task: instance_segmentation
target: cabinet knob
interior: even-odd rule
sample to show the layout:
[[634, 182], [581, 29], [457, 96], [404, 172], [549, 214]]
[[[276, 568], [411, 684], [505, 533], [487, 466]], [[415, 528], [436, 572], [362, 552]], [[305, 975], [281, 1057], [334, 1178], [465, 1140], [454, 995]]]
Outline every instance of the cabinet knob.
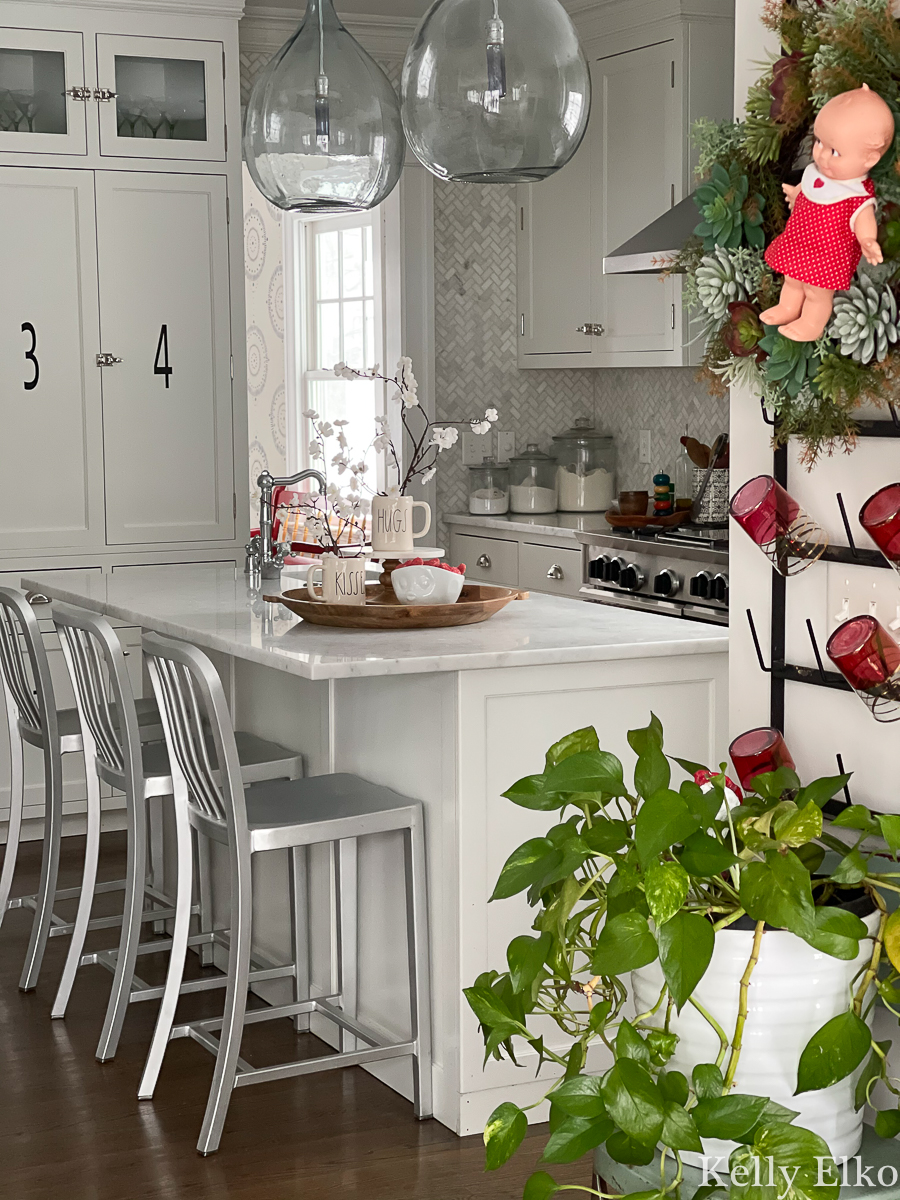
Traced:
[[547, 573], [547, 578], [556, 581], [562, 581], [564, 577], [564, 572], [560, 565], [554, 563], [549, 569]]
[[99, 353], [96, 357], [96, 365], [99, 367], [111, 366], [112, 365], [119, 364], [123, 361], [122, 358], [106, 353]]
[[482, 569], [490, 569], [492, 565], [490, 557], [483, 553], [478, 559], [476, 565]]
[[588, 336], [602, 336], [605, 331], [603, 325], [598, 323], [586, 323], [576, 328], [576, 332], [584, 334]]

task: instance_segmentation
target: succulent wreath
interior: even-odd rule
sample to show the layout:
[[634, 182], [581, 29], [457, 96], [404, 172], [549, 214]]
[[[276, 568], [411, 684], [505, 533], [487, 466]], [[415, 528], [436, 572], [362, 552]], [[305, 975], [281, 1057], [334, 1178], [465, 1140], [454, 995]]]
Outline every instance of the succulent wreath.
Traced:
[[735, 122], [698, 121], [693, 134], [699, 153], [695, 199], [702, 219], [672, 269], [685, 275], [684, 303], [701, 317], [706, 345], [701, 374], [714, 394], [722, 395], [731, 384], [747, 383], [776, 415], [775, 443], [798, 439], [805, 464], [811, 468], [822, 453], [853, 450], [859, 432], [853, 413], [863, 402], [884, 405], [900, 395], [900, 134], [870, 173], [878, 202], [878, 235], [885, 261], [874, 267], [863, 260], [849, 289], [835, 294], [833, 316], [822, 337], [810, 343], [792, 341], [760, 321], [760, 313], [777, 301], [781, 280], [764, 261], [764, 248], [784, 229], [788, 214], [781, 183], [796, 182], [811, 156], [812, 124], [821, 106], [835, 96], [866, 84], [886, 101], [897, 121], [900, 116], [900, 21], [894, 18], [894, 0], [766, 0], [762, 21], [779, 36], [783, 51], [749, 90], [746, 120]]

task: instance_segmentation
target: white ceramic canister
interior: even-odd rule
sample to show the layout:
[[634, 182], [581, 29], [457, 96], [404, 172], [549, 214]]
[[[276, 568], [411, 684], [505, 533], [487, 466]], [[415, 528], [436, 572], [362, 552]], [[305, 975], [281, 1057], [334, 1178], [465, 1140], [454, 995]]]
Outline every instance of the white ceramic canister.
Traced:
[[[853, 978], [871, 955], [872, 941], [863, 940], [858, 958], [848, 962], [818, 951], [790, 932], [774, 930], [764, 933], [758, 962], [752, 974], [748, 999], [749, 1009], [733, 1091], [737, 1093], [762, 1095], [798, 1113], [793, 1124], [813, 1130], [825, 1140], [835, 1158], [855, 1155], [861, 1145], [863, 1114], [854, 1107], [856, 1072], [828, 1088], [795, 1096], [799, 1058], [808, 1041], [827, 1021], [847, 1010]], [[740, 981], [750, 956], [754, 935], [752, 930], [725, 929], [717, 933], [712, 960], [694, 995], [730, 1036], [733, 1032], [738, 1012]], [[719, 1049], [719, 1038], [704, 1017], [688, 1002], [679, 1014], [673, 1013], [670, 1028], [681, 1039], [666, 1068], [680, 1070], [690, 1079], [694, 1064], [715, 1062]], [[653, 1009], [664, 983], [659, 961], [631, 973], [636, 1013]], [[721, 1158], [723, 1170], [736, 1143], [705, 1138], [705, 1155]], [[703, 1166], [699, 1153], [680, 1152], [686, 1165]], [[872, 934], [878, 927], [878, 911], [863, 920]], [[663, 1025], [664, 1013], [650, 1019], [646, 1024]]]

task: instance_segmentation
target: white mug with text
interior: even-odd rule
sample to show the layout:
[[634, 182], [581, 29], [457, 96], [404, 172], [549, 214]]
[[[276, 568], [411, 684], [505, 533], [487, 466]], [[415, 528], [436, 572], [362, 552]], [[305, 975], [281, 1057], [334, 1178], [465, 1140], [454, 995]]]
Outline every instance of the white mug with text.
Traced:
[[[423, 538], [431, 529], [432, 519], [431, 507], [426, 503], [404, 496], [375, 496], [372, 503], [372, 550], [376, 555], [398, 557], [415, 553], [414, 540]], [[423, 509], [426, 515], [424, 527], [420, 532], [413, 533], [413, 515], [416, 508]]]

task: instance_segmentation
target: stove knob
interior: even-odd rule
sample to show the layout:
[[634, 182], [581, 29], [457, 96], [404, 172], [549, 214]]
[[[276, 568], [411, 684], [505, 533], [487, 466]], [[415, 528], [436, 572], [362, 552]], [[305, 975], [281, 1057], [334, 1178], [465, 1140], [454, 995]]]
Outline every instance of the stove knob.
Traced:
[[619, 583], [621, 574], [627, 565], [624, 559], [620, 557], [616, 557], [611, 560], [604, 566], [603, 573], [603, 580], [607, 582]]
[[588, 575], [590, 579], [601, 580], [604, 578], [604, 572], [610, 560], [608, 555], [602, 555], [590, 561], [588, 569]]
[[711, 592], [712, 578], [709, 572], [701, 571], [690, 580], [690, 595], [705, 599], [710, 598]]
[[628, 564], [620, 571], [619, 584], [623, 589], [631, 591], [638, 591], [645, 584], [645, 575], [643, 571], [634, 564]]
[[710, 590], [710, 594], [711, 598], [727, 605], [729, 596], [729, 581], [726, 575], [719, 573], [713, 578]]
[[655, 578], [653, 588], [655, 594], [666, 597], [675, 596], [682, 588], [683, 580], [677, 573], [670, 569], [665, 569], [658, 574]]

